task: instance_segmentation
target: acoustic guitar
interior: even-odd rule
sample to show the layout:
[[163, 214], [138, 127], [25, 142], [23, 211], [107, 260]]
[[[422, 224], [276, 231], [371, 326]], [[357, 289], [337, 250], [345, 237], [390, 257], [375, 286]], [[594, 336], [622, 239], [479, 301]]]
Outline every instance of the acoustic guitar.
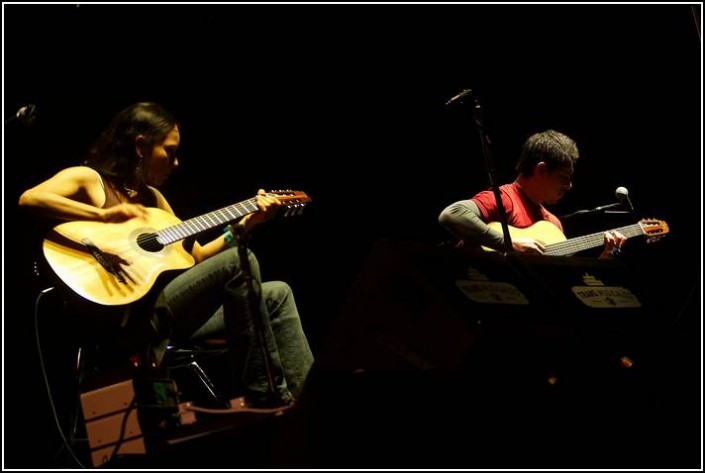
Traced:
[[[186, 269], [194, 265], [194, 258], [180, 245], [175, 243], [218, 226], [222, 226], [251, 213], [259, 211], [255, 197], [184, 221], [166, 211], [156, 208], [147, 208], [147, 219], [135, 218], [119, 223], [108, 223], [88, 221], [75, 221], [59, 224], [52, 229], [43, 241], [43, 253], [48, 263], [55, 273], [69, 288], [82, 297], [98, 304], [112, 306], [129, 304], [138, 300], [150, 292], [158, 277], [164, 272]], [[311, 202], [311, 198], [302, 191], [279, 190], [267, 192], [280, 200], [286, 216], [300, 214], [305, 206]]]
[[[604, 231], [573, 238], [567, 239], [557, 226], [547, 221], [540, 221], [526, 228], [516, 228], [509, 225], [509, 233], [511, 238], [531, 238], [545, 244], [545, 255], [561, 256], [570, 255], [588, 249], [601, 246], [604, 242]], [[646, 236], [649, 242], [653, 242], [665, 236], [670, 231], [666, 221], [650, 219], [642, 219], [638, 223], [609, 230], [610, 231], [618, 231], [628, 238], [639, 236]], [[500, 222], [492, 222], [487, 225], [501, 233], [503, 229]], [[482, 248], [487, 251], [495, 251], [483, 246]]]

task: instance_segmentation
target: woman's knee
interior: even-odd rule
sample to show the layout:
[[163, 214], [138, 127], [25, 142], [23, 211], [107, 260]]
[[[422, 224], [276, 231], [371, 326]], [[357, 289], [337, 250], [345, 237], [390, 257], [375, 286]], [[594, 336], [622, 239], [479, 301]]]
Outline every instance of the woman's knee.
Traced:
[[269, 281], [262, 284], [262, 294], [271, 317], [274, 319], [291, 318], [289, 317], [297, 318], [299, 317], [292, 289], [288, 284], [282, 281]]
[[262, 292], [267, 301], [282, 303], [288, 299], [293, 299], [293, 292], [290, 286], [286, 282], [280, 281], [268, 281], [262, 283]]
[[[230, 264], [232, 269], [231, 272], [237, 272], [241, 271], [243, 265], [240, 257], [240, 253], [239, 248], [236, 247], [229, 249], [224, 253], [228, 255], [228, 264]], [[248, 248], [247, 251], [247, 256], [250, 269], [257, 280], [260, 273], [259, 263], [254, 252]]]

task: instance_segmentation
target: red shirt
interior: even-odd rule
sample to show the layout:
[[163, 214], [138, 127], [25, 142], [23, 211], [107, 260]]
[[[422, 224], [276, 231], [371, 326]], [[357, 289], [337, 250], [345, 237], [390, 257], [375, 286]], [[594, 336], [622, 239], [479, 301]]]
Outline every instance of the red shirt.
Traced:
[[[554, 224], [563, 232], [563, 228], [559, 219], [542, 205], [534, 202], [529, 198], [517, 183], [501, 185], [499, 189], [502, 200], [507, 216], [508, 224], [516, 228], [526, 228], [541, 220], [546, 220]], [[472, 199], [478, 206], [485, 222], [501, 221], [497, 207], [495, 198], [492, 190], [486, 190], [475, 195]]]

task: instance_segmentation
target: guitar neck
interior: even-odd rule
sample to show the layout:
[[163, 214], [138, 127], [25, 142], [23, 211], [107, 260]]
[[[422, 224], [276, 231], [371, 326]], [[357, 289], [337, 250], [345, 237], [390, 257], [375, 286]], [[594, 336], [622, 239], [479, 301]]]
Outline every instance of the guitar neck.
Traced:
[[[573, 238], [563, 241], [550, 244], [546, 246], [544, 254], [559, 256], [563, 256], [573, 254], [588, 249], [600, 246], [604, 243], [604, 231]], [[640, 223], [630, 225], [614, 229], [611, 231], [618, 231], [628, 238], [644, 235], [645, 233]]]
[[178, 224], [167, 227], [157, 232], [157, 241], [163, 245], [167, 245], [205, 231], [220, 225], [224, 225], [237, 219], [259, 210], [256, 202], [256, 198], [251, 198], [244, 201], [189, 219]]

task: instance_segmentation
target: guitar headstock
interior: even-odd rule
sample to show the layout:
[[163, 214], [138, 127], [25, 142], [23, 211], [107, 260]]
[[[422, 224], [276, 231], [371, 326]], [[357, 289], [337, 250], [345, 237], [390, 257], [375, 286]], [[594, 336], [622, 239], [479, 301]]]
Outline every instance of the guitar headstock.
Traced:
[[669, 233], [669, 229], [668, 225], [665, 221], [661, 220], [651, 219], [643, 219], [638, 222], [647, 237], [647, 242], [652, 243], [657, 241], [664, 237]]
[[305, 192], [293, 190], [271, 190], [266, 192], [275, 196], [282, 203], [282, 207], [284, 207], [284, 216], [299, 215], [303, 212], [304, 207], [309, 204], [312, 200]]

